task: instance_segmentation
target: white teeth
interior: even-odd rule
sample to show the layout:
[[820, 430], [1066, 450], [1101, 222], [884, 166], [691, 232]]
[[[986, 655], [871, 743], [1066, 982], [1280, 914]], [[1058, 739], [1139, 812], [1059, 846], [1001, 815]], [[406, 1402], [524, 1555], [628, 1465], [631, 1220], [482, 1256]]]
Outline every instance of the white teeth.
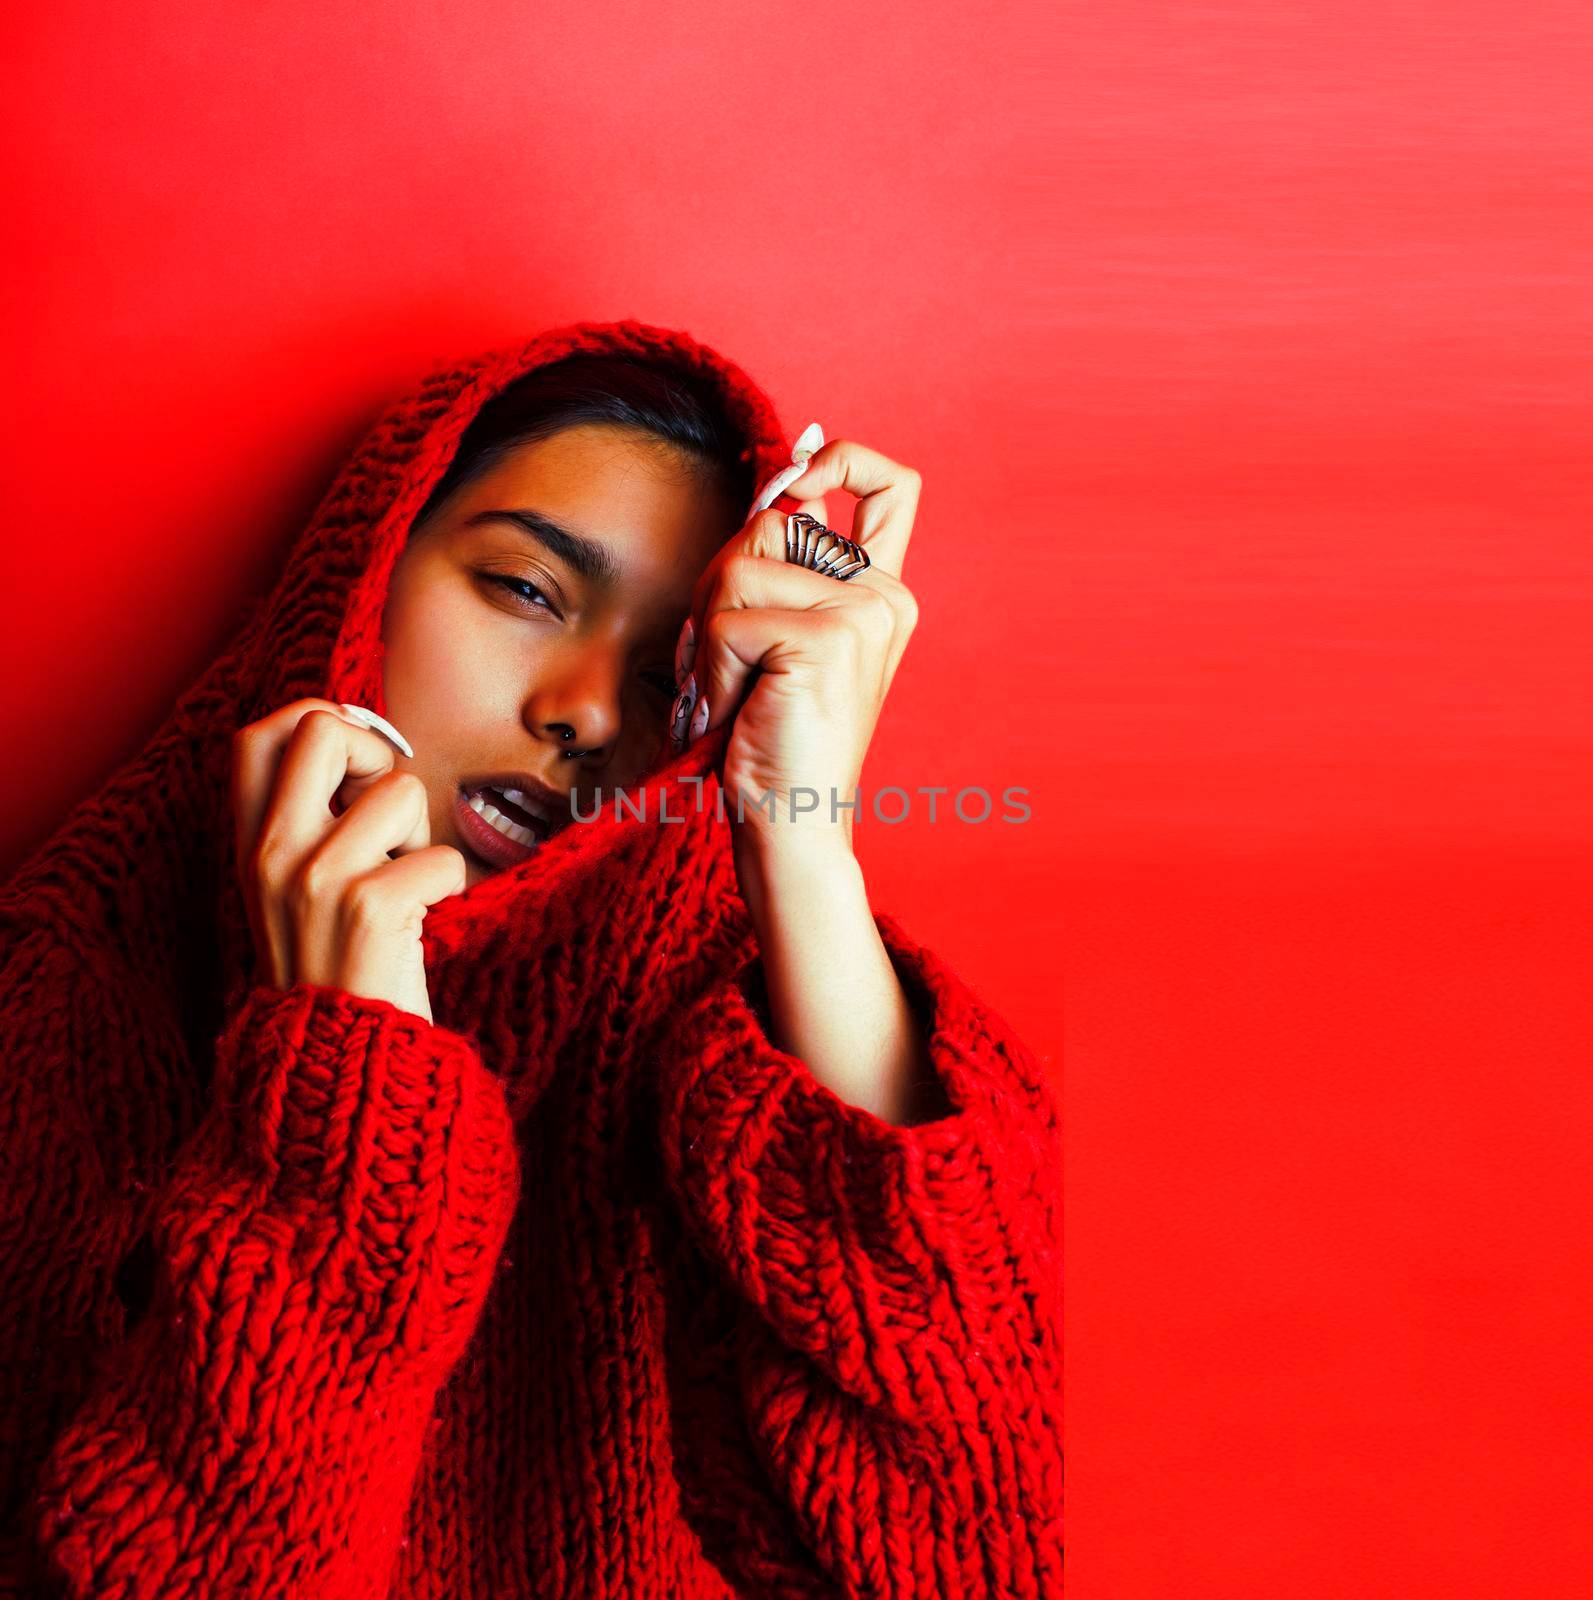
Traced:
[[545, 808], [540, 801], [517, 789], [505, 789], [501, 792], [509, 802], [524, 809], [544, 821], [552, 820], [547, 817]]
[[518, 843], [529, 846], [537, 842], [535, 834], [529, 829], [502, 815], [496, 808], [476, 794], [467, 797], [468, 805], [498, 831]]

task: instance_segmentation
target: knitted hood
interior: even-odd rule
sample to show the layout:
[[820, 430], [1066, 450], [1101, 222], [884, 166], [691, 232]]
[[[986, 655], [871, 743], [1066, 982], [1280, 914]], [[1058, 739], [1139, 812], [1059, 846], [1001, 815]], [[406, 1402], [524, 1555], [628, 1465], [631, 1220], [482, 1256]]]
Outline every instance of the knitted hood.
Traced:
[[[255, 980], [256, 964], [233, 860], [229, 783], [232, 734], [291, 700], [311, 695], [383, 711], [381, 620], [391, 573], [416, 515], [449, 464], [460, 437], [485, 402], [536, 366], [573, 354], [610, 352], [665, 357], [715, 384], [751, 445], [758, 482], [767, 479], [791, 457], [772, 403], [743, 371], [687, 334], [629, 321], [573, 323], [432, 373], [385, 413], [349, 457], [296, 542], [272, 592], [256, 607], [236, 641], [182, 697], [147, 747], [78, 808], [0, 893], [0, 921], [44, 901], [73, 928], [82, 956], [133, 968], [143, 1000], [169, 1008], [169, 1021], [198, 1062], [210, 1059], [218, 1030]], [[535, 1100], [562, 1051], [578, 1039], [643, 1025], [628, 1009], [639, 993], [661, 1013], [753, 952], [751, 926], [736, 886], [727, 822], [718, 813], [713, 764], [727, 737], [728, 724], [647, 775], [645, 819], [607, 803], [600, 817], [562, 829], [521, 866], [498, 872], [430, 909], [423, 932], [436, 1023], [469, 1036], [505, 1080], [516, 1112]]]

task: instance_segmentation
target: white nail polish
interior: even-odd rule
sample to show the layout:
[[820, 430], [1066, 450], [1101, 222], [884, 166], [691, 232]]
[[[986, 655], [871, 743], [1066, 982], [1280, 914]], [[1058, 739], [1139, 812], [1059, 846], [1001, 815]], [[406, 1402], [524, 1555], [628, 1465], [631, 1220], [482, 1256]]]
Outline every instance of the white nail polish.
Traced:
[[793, 447], [792, 458], [794, 462], [804, 462], [824, 444], [824, 435], [818, 422], [813, 422], [800, 434]]
[[824, 439], [820, 423], [814, 422], [808, 425], [799, 436], [792, 450], [792, 464], [780, 470], [757, 495], [748, 514], [748, 518], [768, 508], [783, 490], [806, 471], [809, 457], [822, 447]]
[[413, 749], [401, 733], [388, 721], [367, 708], [340, 702], [340, 709], [360, 724], [384, 735], [408, 758], [413, 758]]

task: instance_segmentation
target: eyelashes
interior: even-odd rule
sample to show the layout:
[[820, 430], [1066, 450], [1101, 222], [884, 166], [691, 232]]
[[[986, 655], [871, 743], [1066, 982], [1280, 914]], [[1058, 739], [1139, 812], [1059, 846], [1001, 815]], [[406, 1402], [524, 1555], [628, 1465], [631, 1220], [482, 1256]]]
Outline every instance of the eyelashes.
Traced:
[[[530, 580], [501, 574], [484, 574], [490, 582], [501, 587], [532, 608], [545, 610], [555, 617], [559, 615], [557, 609], [542, 590]], [[662, 698], [673, 700], [678, 690], [672, 664], [642, 676], [641, 681]]]
[[[557, 615], [556, 609], [543, 591], [529, 580], [500, 574], [487, 574], [489, 580], [531, 604], [535, 598], [543, 602], [542, 607]], [[521, 591], [529, 591], [528, 595]]]

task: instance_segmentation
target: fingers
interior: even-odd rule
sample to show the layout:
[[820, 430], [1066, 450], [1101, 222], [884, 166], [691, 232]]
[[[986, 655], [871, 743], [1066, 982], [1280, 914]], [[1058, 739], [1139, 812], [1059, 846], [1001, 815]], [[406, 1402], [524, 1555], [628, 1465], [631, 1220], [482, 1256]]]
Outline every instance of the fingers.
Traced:
[[338, 706], [327, 700], [308, 698], [290, 703], [234, 734], [231, 775], [237, 854], [240, 864], [248, 860], [262, 825], [286, 747], [301, 722], [311, 711], [319, 711], [347, 722]]
[[[810, 457], [805, 471], [788, 483], [782, 491], [803, 512], [828, 527], [824, 495], [836, 487], [858, 496], [849, 537], [867, 548], [871, 565], [860, 577], [875, 573], [900, 580], [921, 492], [921, 474], [849, 439], [830, 440]], [[749, 517], [741, 532], [728, 541], [724, 551], [757, 554], [784, 561], [786, 512], [770, 508]], [[692, 603], [678, 640], [675, 659], [677, 688], [691, 670], [704, 619], [704, 597], [712, 580], [712, 563], [694, 586]]]
[[300, 859], [277, 890], [279, 916], [286, 916], [294, 972], [326, 973], [337, 970], [343, 901], [357, 882], [388, 863], [389, 850], [420, 851], [431, 844], [424, 783], [413, 774], [389, 772], [363, 793]]
[[296, 939], [288, 899], [293, 874], [334, 824], [329, 803], [345, 777], [376, 778], [392, 770], [396, 752], [384, 737], [350, 722], [326, 702], [297, 702], [243, 731], [235, 745], [235, 804], [238, 809], [239, 862], [252, 928], [274, 981], [283, 982], [294, 969]]
[[828, 520], [828, 516], [825, 499], [821, 496], [817, 498], [800, 500], [796, 502], [796, 512], [811, 517], [824, 526], [831, 526]]
[[[786, 560], [786, 514], [771, 509], [755, 516], [740, 533], [719, 550], [694, 583], [688, 623], [682, 630], [683, 638], [689, 632], [699, 640], [710, 608], [720, 592], [747, 594], [747, 604], [819, 606], [841, 605], [864, 588], [879, 590], [906, 609], [911, 598], [898, 577], [874, 564], [845, 581]], [[768, 573], [762, 586], [755, 591], [750, 587], [754, 569], [745, 565], [750, 560]]]
[[744, 547], [726, 547], [702, 574], [694, 601], [694, 628], [701, 638], [714, 612], [734, 608], [776, 608], [792, 610], [851, 611], [870, 614], [874, 623], [890, 623], [905, 635], [916, 625], [918, 609], [915, 597], [897, 577], [869, 568], [844, 581], [784, 560], [783, 530], [778, 530], [778, 548], [769, 551], [772, 530], [761, 526], [752, 530]]
[[826, 640], [833, 636], [821, 612], [747, 608], [717, 610], [710, 619], [695, 675], [699, 691], [684, 736], [684, 743], [694, 743], [713, 729], [732, 719], [750, 687], [755, 672], [777, 673], [824, 656]]
[[[394, 990], [394, 948], [412, 947], [419, 938], [426, 908], [466, 887], [466, 863], [460, 850], [438, 844], [403, 854], [371, 871], [347, 880], [339, 891], [319, 901], [303, 934], [303, 972], [332, 974], [339, 985], [357, 994], [388, 994]], [[429, 1019], [431, 1014], [421, 965], [418, 961], [399, 1003]]]
[[466, 865], [464, 855], [453, 847], [435, 844], [398, 857], [353, 883], [348, 892], [348, 902], [355, 917], [375, 923], [400, 913], [405, 906], [430, 906], [466, 887]]
[[785, 488], [787, 495], [806, 503], [837, 489], [858, 496], [850, 536], [855, 542], [866, 545], [873, 565], [900, 579], [918, 505], [922, 480], [917, 471], [849, 439], [827, 441], [809, 460], [806, 471]]
[[753, 670], [806, 677], [811, 692], [857, 705], [860, 695], [884, 695], [905, 649], [912, 623], [904, 622], [880, 590], [861, 590], [843, 604], [803, 609], [722, 605], [709, 613], [695, 675], [698, 692], [685, 740], [690, 744], [734, 717], [750, 686]]
[[314, 709], [299, 720], [281, 756], [274, 785], [261, 827], [260, 845], [268, 840], [301, 854], [320, 839], [332, 824], [331, 800], [346, 778], [371, 780], [393, 770], [397, 752], [380, 734], [356, 726], [336, 713]]
[[[783, 607], [796, 610], [840, 606], [849, 602], [848, 585], [822, 573], [784, 561], [782, 554], [768, 550], [768, 540], [760, 535], [743, 547], [724, 549], [700, 578], [700, 622], [705, 624], [712, 611], [730, 606]], [[783, 533], [779, 549], [783, 553]]]
[[393, 771], [382, 775], [337, 819], [307, 859], [317, 863], [326, 878], [336, 882], [379, 867], [390, 853], [412, 853], [430, 846], [430, 821], [425, 784], [416, 774]]
[[[804, 663], [856, 674], [870, 659], [877, 659], [883, 685], [887, 689], [917, 620], [917, 601], [898, 579], [869, 569], [847, 582], [780, 560], [745, 552], [768, 540], [770, 531], [759, 518], [739, 552], [732, 546], [714, 560], [700, 581], [701, 620], [693, 622], [692, 686], [696, 695], [684, 690], [672, 713], [671, 734], [681, 744], [691, 743], [733, 716], [748, 687], [753, 666], [771, 668], [770, 651], [783, 639], [802, 646], [777, 658], [787, 671]], [[730, 614], [758, 612], [758, 625], [750, 627]]]

